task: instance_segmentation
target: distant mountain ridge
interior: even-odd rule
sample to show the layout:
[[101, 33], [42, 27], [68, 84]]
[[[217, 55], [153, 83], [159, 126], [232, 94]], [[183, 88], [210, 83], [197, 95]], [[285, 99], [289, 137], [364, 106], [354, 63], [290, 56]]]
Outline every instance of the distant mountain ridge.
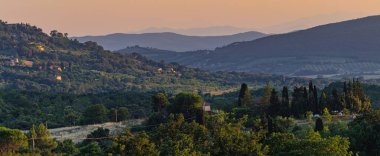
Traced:
[[[258, 71], [278, 74], [293, 75], [326, 75], [360, 73], [378, 73], [380, 68], [380, 16], [372, 16], [363, 18], [319, 26], [304, 30], [283, 34], [267, 36], [256, 40], [242, 42], [238, 42], [219, 48], [213, 51], [203, 51], [183, 53], [172, 56], [169, 53], [155, 54], [154, 49], [150, 49], [151, 53], [146, 50], [143, 55], [155, 60], [164, 60], [170, 62], [177, 62], [184, 65], [200, 68], [214, 70], [257, 72]], [[142, 49], [130, 48], [119, 52], [135, 52], [140, 53]]]
[[[365, 57], [367, 58], [380, 57], [380, 53], [378, 52], [380, 49], [380, 16], [372, 16], [370, 17], [319, 26], [309, 29], [294, 32], [285, 34], [274, 35], [262, 38], [254, 41], [250, 41], [232, 44], [222, 48], [217, 49], [213, 54], [217, 55], [224, 54], [232, 54], [229, 52], [233, 51], [237, 52], [241, 55], [247, 56], [264, 57], [281, 56], [285, 57], [294, 56], [308, 56], [312, 55], [317, 56], [334, 56]], [[369, 53], [371, 57], [366, 57]]]
[[212, 26], [210, 27], [188, 28], [180, 28], [160, 27], [150, 27], [139, 31], [133, 32], [129, 32], [132, 34], [137, 33], [135, 34], [148, 33], [152, 33], [169, 32], [190, 36], [221, 36], [232, 35], [244, 32], [249, 32], [255, 29], [252, 29], [242, 28], [230, 26]]
[[213, 50], [217, 47], [224, 46], [236, 42], [255, 40], [256, 39], [267, 36], [268, 35], [258, 32], [250, 31], [252, 32], [248, 32], [231, 35], [219, 36], [189, 36], [172, 33], [168, 32], [158, 33], [130, 34], [125, 34], [119, 33], [102, 36], [95, 36], [73, 37], [81, 42], [92, 41], [96, 42], [101, 45], [106, 49], [111, 50], [118, 50], [122, 49], [126, 47], [133, 46], [149, 47], [180, 52], [188, 51], [201, 50]]

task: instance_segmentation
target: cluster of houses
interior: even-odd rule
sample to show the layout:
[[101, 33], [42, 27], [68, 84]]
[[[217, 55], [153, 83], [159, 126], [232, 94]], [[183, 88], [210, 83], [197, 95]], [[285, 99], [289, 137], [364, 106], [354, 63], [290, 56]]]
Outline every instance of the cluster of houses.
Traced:
[[[335, 110], [336, 111], [331, 111], [331, 115], [333, 115], [341, 117], [345, 116], [344, 112], [343, 111], [339, 111]], [[320, 118], [322, 116], [319, 114], [313, 114], [310, 116], [314, 119]], [[352, 114], [349, 116], [353, 119], [357, 118], [356, 117], [356, 114]]]
[[182, 75], [178, 72], [173, 69], [175, 68], [169, 68], [165, 69], [161, 68], [158, 68], [157, 71], [158, 73], [162, 73], [167, 72], [168, 73], [172, 73], [178, 76], [180, 76]]
[[56, 80], [58, 81], [62, 81], [62, 76], [60, 74], [65, 68], [66, 67], [54, 66], [52, 65], [47, 68], [52, 71], [56, 71], [58, 73], [55, 77]]
[[17, 58], [13, 59], [10, 59], [8, 62], [10, 66], [15, 66], [19, 65], [17, 66], [33, 67], [34, 62], [32, 61], [24, 60], [20, 60]]
[[36, 47], [40, 52], [44, 52], [45, 50], [44, 46], [40, 45], [37, 45]]
[[44, 44], [32, 42], [28, 44], [31, 45], [35, 47], [39, 52], [44, 52], [45, 50], [45, 46], [42, 45]]
[[[12, 59], [4, 60], [6, 61], [4, 62], [10, 66], [22, 66], [32, 68], [34, 64], [34, 62], [32, 61], [26, 60], [22, 60], [18, 58], [16, 58]], [[62, 76], [60, 74], [64, 69], [66, 67], [54, 66], [52, 65], [47, 68], [52, 71], [55, 71], [59, 74], [55, 75], [55, 79], [58, 81], [62, 81]], [[38, 67], [40, 68], [38, 69], [43, 70], [43, 67], [41, 66]]]

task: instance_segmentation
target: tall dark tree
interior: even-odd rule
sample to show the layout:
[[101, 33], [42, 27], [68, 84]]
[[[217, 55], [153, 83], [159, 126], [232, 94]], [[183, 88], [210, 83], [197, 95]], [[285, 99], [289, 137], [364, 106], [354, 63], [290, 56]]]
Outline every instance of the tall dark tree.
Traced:
[[330, 108], [328, 107], [329, 99], [328, 95], [325, 90], [323, 90], [320, 96], [319, 104], [319, 108], [321, 108], [317, 111], [320, 113], [322, 113], [322, 110], [325, 108]]
[[286, 86], [284, 86], [282, 92], [282, 100], [281, 98], [282, 105], [281, 103], [282, 107], [281, 112], [283, 116], [290, 116], [290, 107], [289, 98], [288, 87]]
[[342, 102], [341, 94], [340, 96], [336, 88], [334, 88], [332, 92], [332, 105], [330, 110], [336, 111], [340, 111], [343, 110], [344, 106], [344, 104]]
[[318, 92], [316, 86], [314, 86], [313, 89], [313, 99], [314, 97], [313, 101], [314, 105], [313, 110], [314, 108], [313, 112], [318, 113], [320, 113], [322, 108], [320, 107], [318, 99]]
[[317, 118], [315, 125], [315, 131], [316, 131], [320, 132], [323, 131], [324, 127], [323, 122], [321, 118]]
[[346, 95], [348, 92], [347, 84], [346, 80], [343, 84], [343, 91]]
[[306, 87], [295, 87], [293, 91], [292, 98], [292, 102], [291, 106], [292, 114], [293, 115], [297, 117], [299, 117], [299, 115], [303, 114], [307, 111], [305, 111], [305, 107], [307, 102], [307, 92], [305, 88]]
[[248, 88], [248, 85], [244, 83], [241, 86], [241, 88], [239, 93], [238, 102], [238, 106], [243, 107], [248, 107], [252, 106], [253, 103], [253, 99], [251, 94]]
[[170, 113], [174, 113], [178, 114], [182, 113], [187, 121], [196, 121], [199, 123], [203, 123], [205, 113], [204, 115], [204, 113], [202, 109], [202, 105], [204, 102], [204, 101], [200, 95], [194, 93], [190, 93], [182, 92], [184, 93], [180, 93], [175, 96], [173, 104]]
[[303, 96], [304, 104], [302, 106], [301, 112], [299, 113], [303, 113], [302, 114], [307, 111], [311, 111], [310, 110], [309, 95], [306, 87], [303, 87]]
[[312, 81], [309, 82], [308, 97], [308, 105], [306, 109], [306, 111], [310, 111], [315, 112], [316, 108], [316, 105], [314, 95], [314, 87]]
[[313, 85], [312, 81], [309, 81], [309, 93], [311, 93], [313, 89]]
[[269, 107], [270, 102], [270, 98], [273, 87], [272, 84], [268, 82], [264, 87], [263, 90], [264, 91], [263, 95], [260, 100], [260, 104], [263, 110], [264, 110]]
[[380, 110], [373, 110], [358, 117], [348, 124], [349, 128], [347, 133], [349, 137], [351, 142], [350, 147], [354, 153], [358, 152], [361, 155], [366, 155], [370, 156], [374, 155], [379, 155], [380, 151], [379, 144], [380, 146], [380, 135], [379, 131], [380, 123]]
[[353, 109], [353, 105], [352, 90], [351, 85], [352, 85], [350, 81], [349, 81], [347, 85], [347, 82], [344, 82], [344, 87], [343, 91], [344, 91], [345, 104], [346, 108], [350, 110]]
[[267, 130], [268, 128], [268, 134], [272, 134], [274, 131], [274, 125], [272, 117], [268, 117], [268, 125]]
[[277, 91], [274, 89], [273, 88], [271, 93], [270, 100], [270, 105], [268, 111], [267, 111], [269, 115], [273, 116], [280, 115], [279, 112], [280, 114], [281, 106], [281, 102], [279, 100], [279, 96], [278, 98]]
[[108, 110], [104, 105], [100, 104], [95, 104], [97, 105], [92, 105], [86, 108], [86, 109], [83, 114], [84, 118], [84, 122], [89, 124], [100, 123], [108, 121], [108, 116], [107, 118], [108, 112]]
[[164, 108], [166, 108], [169, 104], [169, 102], [166, 94], [164, 93], [158, 93], [154, 95], [153, 96], [153, 108], [154, 112], [162, 112]]

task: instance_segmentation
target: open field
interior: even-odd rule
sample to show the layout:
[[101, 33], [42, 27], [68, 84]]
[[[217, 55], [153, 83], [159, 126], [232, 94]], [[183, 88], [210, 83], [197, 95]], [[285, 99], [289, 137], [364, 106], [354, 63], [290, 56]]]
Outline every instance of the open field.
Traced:
[[[145, 120], [146, 119], [134, 119], [130, 120], [121, 122], [109, 122], [100, 124], [88, 125], [78, 126], [66, 127], [51, 129], [49, 129], [51, 133], [52, 137], [59, 141], [65, 140], [67, 139], [71, 140], [75, 143], [78, 143], [86, 139], [87, 135], [99, 128], [105, 128], [110, 130], [110, 135], [112, 136], [121, 133], [125, 128], [129, 128], [137, 125], [141, 125]], [[24, 131], [25, 134], [29, 131]]]
[[[346, 123], [348, 123], [353, 120], [353, 117], [351, 115], [347, 116], [343, 115], [345, 116], [332, 115], [332, 120], [330, 121], [326, 121], [326, 123], [330, 123], [335, 122], [342, 121]], [[315, 119], [311, 122], [310, 122], [305, 119], [301, 120], [295, 120], [295, 125], [301, 126], [304, 127], [310, 126], [314, 127], [315, 125]]]

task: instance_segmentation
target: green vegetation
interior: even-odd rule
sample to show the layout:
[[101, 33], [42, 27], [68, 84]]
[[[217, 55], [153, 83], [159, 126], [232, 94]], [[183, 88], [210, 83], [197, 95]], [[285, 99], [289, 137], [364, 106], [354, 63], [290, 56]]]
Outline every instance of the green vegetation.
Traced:
[[[127, 92], [114, 92], [90, 94], [82, 94], [56, 93], [35, 92], [21, 91], [0, 91], [0, 125], [12, 128], [26, 129], [30, 129], [33, 124], [46, 123], [49, 128], [68, 126], [80, 125], [88, 123], [91, 124], [106, 121], [115, 121], [115, 110], [117, 110], [118, 121], [122, 121], [131, 118], [145, 118], [149, 116], [152, 109], [151, 98], [154, 93], [152, 92], [135, 92], [131, 91]], [[102, 116], [94, 116], [90, 109], [96, 104], [100, 105]]]
[[307, 131], [305, 136], [301, 137], [297, 137], [292, 134], [280, 133], [274, 133], [269, 139], [269, 144], [271, 148], [271, 155], [294, 155], [298, 156], [311, 155], [330, 156], [334, 156], [338, 155], [345, 156], [352, 155], [352, 152], [349, 151], [349, 141], [347, 138], [343, 138], [339, 136], [330, 137], [324, 138], [321, 137], [318, 132]]
[[107, 122], [108, 120], [108, 116], [107, 118], [108, 111], [106, 107], [104, 105], [100, 104], [94, 104], [96, 105], [92, 105], [85, 109], [84, 114], [83, 112], [84, 120], [85, 124], [93, 124]]
[[248, 89], [247, 83], [246, 85], [245, 83], [241, 85], [241, 87], [238, 99], [238, 106], [248, 107], [252, 106], [253, 102], [252, 96], [249, 90]]
[[[49, 35], [43, 33], [41, 29], [25, 24], [7, 24], [0, 21], [0, 59], [1, 63], [0, 76], [2, 90], [0, 90], [0, 125], [5, 127], [0, 127], [0, 152], [10, 155], [138, 155], [252, 155], [256, 156], [273, 155], [351, 155], [355, 154], [366, 155], [375, 155], [380, 152], [379, 141], [380, 110], [373, 110], [370, 98], [365, 93], [365, 87], [356, 79], [342, 83], [334, 83], [320, 90], [310, 81], [307, 87], [299, 84], [308, 84], [304, 79], [288, 78], [273, 76], [261, 76], [245, 73], [223, 72], [211, 72], [187, 68], [174, 63], [169, 64], [153, 62], [136, 54], [124, 55], [112, 53], [92, 42], [81, 43], [67, 38], [67, 35], [53, 30]], [[144, 124], [119, 132], [113, 133], [108, 129], [100, 128], [90, 133], [78, 143], [65, 139], [59, 141], [53, 137], [48, 128], [91, 124], [127, 120], [132, 118], [147, 119]], [[248, 82], [241, 85], [240, 92], [232, 92], [219, 95], [212, 95], [207, 92], [235, 88], [240, 82]], [[254, 83], [265, 86], [259, 89], [248, 87]], [[24, 132], [17, 129], [30, 130]]]
[[[358, 112], [358, 117], [349, 123], [332, 120], [327, 122], [317, 117], [314, 128], [300, 123], [304, 118], [297, 120], [274, 113], [270, 109], [266, 112], [259, 113], [251, 109], [265, 110], [260, 108], [260, 103], [252, 102], [252, 107], [238, 106], [238, 100], [234, 104], [235, 110], [224, 112], [205, 113], [202, 107], [204, 100], [200, 95], [194, 93], [182, 92], [173, 97], [161, 92], [150, 95], [151, 115], [145, 124], [117, 134], [110, 134], [110, 130], [101, 127], [90, 134], [80, 143], [76, 144], [69, 140], [56, 141], [51, 137], [50, 133], [42, 123], [37, 127], [33, 126], [27, 134], [23, 135], [20, 131], [3, 128], [2, 131], [18, 131], [18, 133], [11, 134], [7, 133], [5, 135], [17, 135], [13, 141], [4, 137], [0, 137], [0, 143], [12, 144], [5, 147], [1, 150], [11, 153], [32, 153], [46, 155], [52, 154], [79, 155], [89, 154], [94, 155], [105, 155], [109, 154], [120, 155], [255, 155], [260, 156], [269, 155], [352, 155], [357, 153], [361, 155], [372, 155], [379, 152], [377, 142], [378, 138], [376, 129], [380, 121], [379, 110], [368, 110], [364, 112]], [[113, 112], [107, 110], [120, 110], [116, 112], [123, 112], [121, 108], [117, 109], [112, 107], [108, 108], [100, 104], [93, 104], [83, 109], [83, 122], [103, 122], [109, 120], [107, 114]], [[273, 104], [281, 105], [287, 99], [281, 100], [274, 89], [272, 88], [269, 108], [274, 108]], [[307, 110], [307, 114], [312, 115], [310, 106], [306, 102], [304, 107], [298, 111]], [[93, 112], [97, 116], [88, 116], [88, 112]], [[295, 91], [300, 88], [304, 92], [304, 87], [296, 87]], [[291, 107], [293, 102], [299, 101], [296, 99], [289, 103]], [[335, 103], [330, 103], [326, 106], [330, 107]], [[340, 115], [331, 115], [336, 119]], [[236, 100], [241, 96], [237, 93]], [[300, 94], [305, 101], [304, 94]], [[244, 90], [249, 88], [243, 85]], [[293, 94], [294, 98], [299, 97]], [[366, 142], [370, 139], [371, 143]], [[325, 111], [329, 112], [326, 107]]]
[[321, 132], [325, 129], [324, 128], [323, 122], [321, 118], [317, 118], [315, 125], [315, 131]]
[[[222, 90], [234, 88], [243, 82], [254, 83], [264, 83], [267, 81], [272, 81], [280, 84], [285, 83], [280, 76], [231, 72], [210, 72], [197, 69], [193, 69], [182, 66], [176, 63], [155, 62], [147, 59], [137, 54], [130, 54], [124, 55], [110, 52], [105, 50], [94, 42], [79, 43], [78, 41], [67, 38], [67, 34], [64, 34], [57, 31], [52, 31], [49, 35], [44, 33], [40, 28], [26, 24], [7, 24], [4, 22], [0, 22], [0, 66], [0, 88], [9, 89], [17, 89], [30, 91], [76, 93], [95, 93], [113, 91], [163, 91], [171, 92], [200, 90], [204, 92]], [[292, 78], [288, 78], [293, 84], [305, 82], [305, 79]]]
[[377, 111], [371, 111], [370, 113], [366, 113], [361, 116], [360, 116], [348, 125], [348, 135], [350, 139], [352, 146], [352, 151], [357, 152], [361, 155], [369, 156], [370, 155], [377, 155], [380, 151], [380, 135], [378, 131], [379, 130], [380, 122], [380, 110], [375, 110]]
[[21, 131], [16, 129], [11, 129], [3, 127], [0, 127], [0, 153], [13, 153], [23, 147], [27, 146], [27, 137], [23, 135]]
[[50, 154], [52, 150], [56, 148], [57, 146], [57, 142], [56, 142], [50, 137], [50, 133], [46, 126], [44, 124], [40, 124], [37, 128], [33, 125], [29, 132], [28, 136], [29, 136], [30, 143], [29, 143], [31, 150], [32, 153], [42, 153], [45, 155]]

